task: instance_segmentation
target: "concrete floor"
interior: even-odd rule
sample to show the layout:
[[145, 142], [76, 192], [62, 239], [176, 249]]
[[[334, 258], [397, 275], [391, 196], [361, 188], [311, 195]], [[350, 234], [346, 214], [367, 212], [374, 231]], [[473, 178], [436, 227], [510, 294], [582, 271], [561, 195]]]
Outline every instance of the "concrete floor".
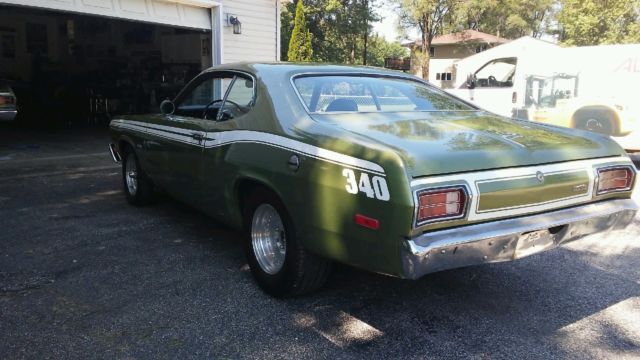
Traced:
[[30, 134], [0, 130], [0, 276], [0, 353], [4, 359], [33, 358], [385, 358], [640, 358], [640, 216], [626, 231], [595, 236], [549, 252], [510, 263], [474, 267], [432, 274], [418, 281], [405, 281], [337, 266], [324, 291], [308, 297], [283, 301], [271, 299], [257, 289], [247, 269], [237, 233], [221, 226], [184, 205], [164, 197], [151, 207], [135, 208], [127, 205], [121, 190], [120, 171], [106, 153], [107, 135], [98, 131]]

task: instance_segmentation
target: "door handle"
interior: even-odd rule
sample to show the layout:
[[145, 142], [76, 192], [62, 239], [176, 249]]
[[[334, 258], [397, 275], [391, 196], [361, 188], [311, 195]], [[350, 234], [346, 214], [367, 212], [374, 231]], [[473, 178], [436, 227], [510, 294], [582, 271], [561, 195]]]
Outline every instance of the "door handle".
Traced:
[[205, 135], [204, 135], [201, 133], [192, 133], [191, 136], [194, 139], [198, 141], [201, 141], [205, 139]]

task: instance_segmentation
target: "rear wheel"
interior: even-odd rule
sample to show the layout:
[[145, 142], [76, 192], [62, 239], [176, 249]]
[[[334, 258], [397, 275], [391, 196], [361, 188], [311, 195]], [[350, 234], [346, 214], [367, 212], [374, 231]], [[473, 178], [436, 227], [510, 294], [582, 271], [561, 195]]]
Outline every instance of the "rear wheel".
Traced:
[[146, 175], [141, 169], [138, 158], [134, 151], [129, 147], [125, 147], [122, 162], [122, 177], [126, 198], [130, 204], [138, 206], [146, 205], [152, 202], [153, 198], [153, 186]]
[[316, 256], [305, 250], [297, 239], [290, 219], [282, 203], [274, 193], [263, 189], [256, 189], [248, 197], [245, 202], [244, 213], [246, 230], [245, 243], [245, 251], [251, 271], [258, 285], [267, 293], [276, 297], [283, 297], [298, 296], [312, 292], [318, 289], [325, 283], [330, 271], [330, 261]]

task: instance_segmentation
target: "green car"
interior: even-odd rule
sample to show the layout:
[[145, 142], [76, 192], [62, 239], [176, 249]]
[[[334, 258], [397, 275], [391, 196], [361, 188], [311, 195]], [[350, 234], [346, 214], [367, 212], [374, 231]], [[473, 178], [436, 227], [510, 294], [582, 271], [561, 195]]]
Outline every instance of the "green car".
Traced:
[[121, 162], [125, 195], [132, 205], [150, 204], [157, 188], [197, 208], [216, 219], [244, 231], [247, 260], [258, 285], [268, 293], [278, 297], [299, 295], [321, 288], [334, 261], [397, 277], [415, 279], [432, 272], [472, 265], [515, 260], [597, 232], [622, 229], [632, 222], [638, 207], [631, 197], [637, 171], [623, 150], [609, 138], [594, 133], [505, 118], [481, 110], [410, 75], [375, 68], [282, 63], [239, 63], [209, 68], [190, 82], [173, 101], [163, 101], [160, 114], [124, 117], [111, 122], [111, 152], [114, 160]]

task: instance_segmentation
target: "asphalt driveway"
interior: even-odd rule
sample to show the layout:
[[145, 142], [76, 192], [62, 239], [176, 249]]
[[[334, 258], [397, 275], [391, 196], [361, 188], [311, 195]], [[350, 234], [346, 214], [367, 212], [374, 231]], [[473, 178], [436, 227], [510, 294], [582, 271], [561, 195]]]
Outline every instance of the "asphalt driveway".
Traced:
[[403, 281], [338, 265], [323, 292], [305, 298], [281, 301], [266, 296], [255, 287], [244, 260], [238, 234], [171, 199], [161, 198], [156, 205], [139, 209], [127, 205], [121, 190], [119, 169], [106, 152], [107, 136], [101, 132], [34, 134], [4, 131], [0, 135], [0, 354], [4, 359], [29, 358], [472, 358], [640, 358], [640, 216], [626, 232], [588, 238], [559, 249], [511, 263], [466, 268], [429, 275], [418, 281]]

